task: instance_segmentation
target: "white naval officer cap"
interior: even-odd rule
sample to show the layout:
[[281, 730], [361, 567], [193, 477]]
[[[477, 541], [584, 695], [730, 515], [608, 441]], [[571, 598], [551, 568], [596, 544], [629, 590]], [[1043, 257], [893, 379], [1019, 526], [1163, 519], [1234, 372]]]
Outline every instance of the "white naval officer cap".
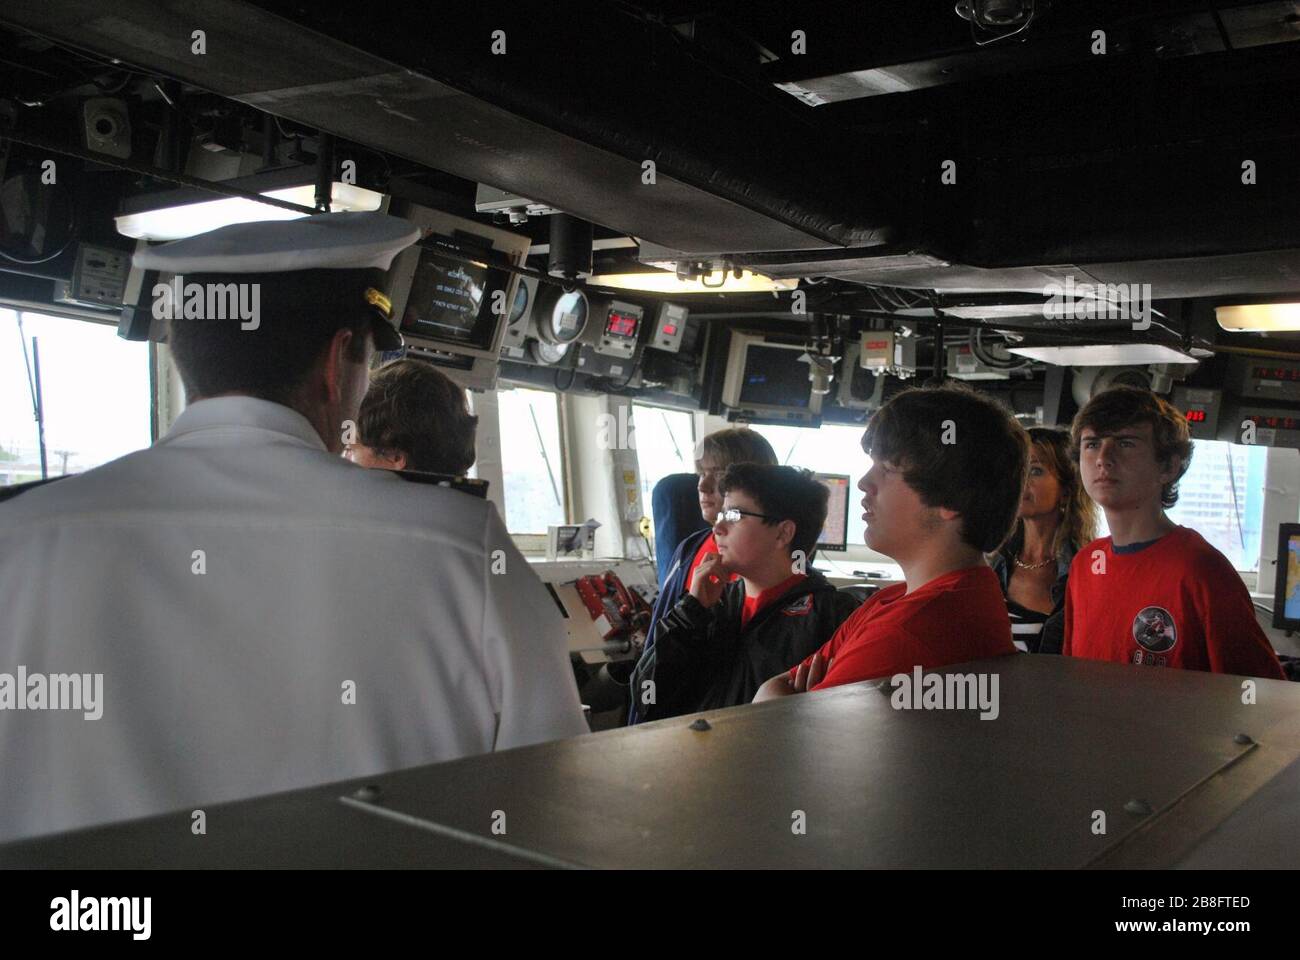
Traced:
[[420, 229], [409, 221], [381, 213], [365, 212], [322, 213], [297, 220], [235, 224], [136, 252], [133, 259], [136, 268], [231, 282], [256, 279], [259, 283], [279, 288], [287, 296], [318, 300], [323, 308], [347, 309], [350, 304], [364, 308], [384, 321], [374, 325], [377, 350], [399, 349], [403, 343], [389, 298], [382, 292], [379, 271], [386, 271], [397, 254], [420, 239]]

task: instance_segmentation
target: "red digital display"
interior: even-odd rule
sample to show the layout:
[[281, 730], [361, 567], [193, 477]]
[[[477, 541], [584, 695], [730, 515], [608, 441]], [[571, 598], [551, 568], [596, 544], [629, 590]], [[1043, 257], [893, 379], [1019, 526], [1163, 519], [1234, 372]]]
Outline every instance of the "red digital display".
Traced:
[[1189, 423], [1196, 423], [1205, 422], [1207, 415], [1205, 410], [1197, 409], [1186, 411], [1186, 418]]
[[663, 336], [671, 336], [675, 335], [678, 329], [675, 324], [665, 324], [662, 329]]
[[1300, 429], [1300, 418], [1253, 415], [1244, 418], [1253, 422], [1258, 426], [1275, 429], [1292, 430]]
[[1300, 367], [1294, 368], [1272, 368], [1259, 366], [1252, 368], [1252, 376], [1257, 379], [1279, 380], [1295, 382], [1300, 380]]
[[615, 312], [611, 312], [608, 316], [605, 333], [609, 335], [624, 337], [635, 337], [638, 319], [632, 315], [628, 315]]

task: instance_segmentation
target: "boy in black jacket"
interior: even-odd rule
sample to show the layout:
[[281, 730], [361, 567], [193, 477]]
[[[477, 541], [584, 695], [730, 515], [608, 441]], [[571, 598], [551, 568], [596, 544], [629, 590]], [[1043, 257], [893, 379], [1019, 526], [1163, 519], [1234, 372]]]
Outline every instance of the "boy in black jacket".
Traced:
[[[702, 560], [685, 594], [655, 626], [656, 644], [645, 652], [634, 673], [632, 692], [637, 701], [639, 718], [646, 721], [748, 703], [765, 680], [817, 651], [856, 607], [853, 597], [840, 593], [809, 563], [827, 513], [827, 491], [808, 471], [782, 466], [739, 464], [729, 468], [719, 484], [725, 500], [713, 532], [719, 549]], [[741, 578], [729, 583], [732, 572]]]

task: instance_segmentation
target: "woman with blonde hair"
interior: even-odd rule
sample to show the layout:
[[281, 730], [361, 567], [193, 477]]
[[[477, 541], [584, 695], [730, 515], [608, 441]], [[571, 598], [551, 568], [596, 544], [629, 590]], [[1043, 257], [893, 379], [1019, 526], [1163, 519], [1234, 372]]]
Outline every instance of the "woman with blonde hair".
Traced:
[[1007, 540], [988, 560], [1001, 583], [1011, 621], [1013, 642], [1022, 650], [1035, 653], [1060, 653], [1064, 635], [1064, 611], [1066, 584], [1071, 561], [1081, 547], [1096, 538], [1096, 507], [1084, 490], [1069, 450], [1069, 433], [1052, 428], [1036, 427], [1029, 429], [1032, 444], [1029, 469], [1015, 524]]

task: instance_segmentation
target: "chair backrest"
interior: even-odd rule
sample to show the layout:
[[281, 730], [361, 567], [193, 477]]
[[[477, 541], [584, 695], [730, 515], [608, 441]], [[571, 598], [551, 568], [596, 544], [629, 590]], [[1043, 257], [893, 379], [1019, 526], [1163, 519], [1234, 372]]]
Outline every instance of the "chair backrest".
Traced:
[[654, 487], [651, 500], [655, 537], [655, 552], [658, 581], [662, 584], [675, 549], [686, 537], [708, 526], [701, 516], [698, 499], [696, 474], [680, 473], [665, 476]]

